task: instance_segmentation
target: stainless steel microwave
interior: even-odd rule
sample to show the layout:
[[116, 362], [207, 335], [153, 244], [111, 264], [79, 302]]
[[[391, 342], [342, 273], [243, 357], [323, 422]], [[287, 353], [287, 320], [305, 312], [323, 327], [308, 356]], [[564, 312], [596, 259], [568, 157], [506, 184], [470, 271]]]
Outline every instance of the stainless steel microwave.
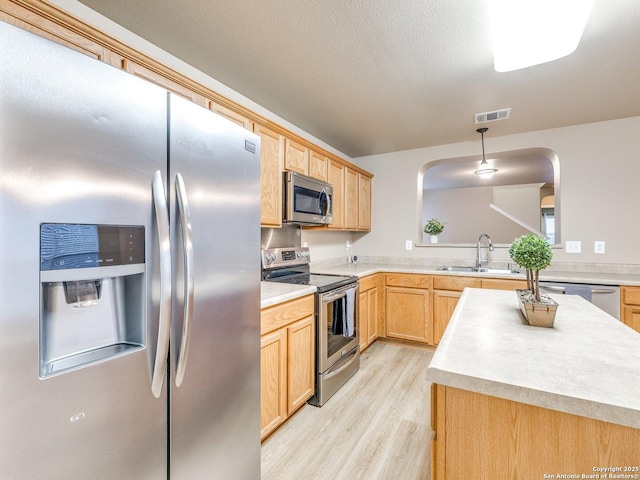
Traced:
[[284, 222], [289, 223], [305, 225], [328, 225], [332, 223], [333, 194], [333, 189], [332, 185], [322, 181], [293, 172], [285, 172], [284, 177]]

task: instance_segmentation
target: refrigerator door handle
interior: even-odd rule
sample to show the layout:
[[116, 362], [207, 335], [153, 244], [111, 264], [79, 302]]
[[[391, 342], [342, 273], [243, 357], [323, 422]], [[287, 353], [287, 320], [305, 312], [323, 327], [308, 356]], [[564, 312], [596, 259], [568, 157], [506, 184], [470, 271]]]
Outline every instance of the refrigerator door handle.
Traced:
[[158, 169], [154, 175], [152, 183], [152, 191], [155, 210], [159, 248], [160, 278], [160, 293], [157, 346], [152, 376], [151, 389], [153, 394], [156, 398], [160, 397], [166, 372], [169, 344], [171, 320], [171, 297], [172, 293], [171, 264], [171, 246], [169, 232], [169, 220], [167, 202], [161, 173]]
[[183, 178], [180, 173], [177, 173], [175, 182], [178, 207], [180, 216], [183, 240], [184, 264], [184, 316], [182, 337], [176, 371], [175, 381], [177, 388], [181, 385], [184, 378], [187, 364], [188, 352], [190, 341], [194, 299], [194, 270], [193, 245], [190, 212], [186, 190]]

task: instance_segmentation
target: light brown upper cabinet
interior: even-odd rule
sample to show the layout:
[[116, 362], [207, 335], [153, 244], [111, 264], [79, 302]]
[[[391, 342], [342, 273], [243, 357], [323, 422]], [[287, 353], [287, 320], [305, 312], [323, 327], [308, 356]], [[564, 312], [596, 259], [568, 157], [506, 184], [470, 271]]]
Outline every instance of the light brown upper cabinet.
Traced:
[[326, 182], [328, 178], [328, 158], [310, 149], [308, 171], [308, 175], [313, 178]]
[[371, 178], [360, 173], [359, 172], [358, 177], [358, 230], [371, 231]]
[[328, 181], [333, 187], [333, 223], [327, 227], [331, 229], [343, 230], [344, 226], [344, 216], [345, 194], [344, 186], [345, 166], [341, 163], [331, 160], [330, 159], [328, 167]]
[[304, 175], [308, 175], [309, 167], [309, 149], [305, 146], [286, 137], [285, 144], [285, 159], [284, 168], [287, 170], [297, 172]]
[[283, 186], [283, 175], [285, 141], [284, 136], [272, 130], [257, 124], [255, 126], [255, 133], [260, 136], [261, 140], [261, 225], [265, 227], [281, 227], [283, 214], [282, 210]]
[[162, 87], [171, 92], [189, 100], [208, 109], [209, 100], [203, 96], [164, 76], [144, 66], [127, 59], [123, 59], [123, 69], [129, 73]]
[[11, 2], [3, 2], [0, 6], [0, 20], [26, 30], [72, 49], [106, 63], [110, 64], [120, 69], [122, 68], [122, 61], [121, 57], [112, 58], [112, 52], [107, 48], [76, 32], [66, 28], [44, 17], [39, 17], [23, 7]]
[[209, 108], [214, 112], [222, 116], [246, 129], [250, 131], [254, 131], [254, 126], [253, 122], [246, 117], [237, 112], [215, 102], [211, 100]]
[[358, 181], [359, 176], [358, 172], [346, 166], [345, 171], [344, 187], [345, 191], [344, 220], [344, 228], [348, 230], [357, 230], [358, 228], [359, 207], [358, 198], [359, 194]]
[[371, 177], [358, 172], [342, 163], [329, 159], [327, 180], [333, 187], [333, 223], [327, 228], [336, 230], [371, 231]]

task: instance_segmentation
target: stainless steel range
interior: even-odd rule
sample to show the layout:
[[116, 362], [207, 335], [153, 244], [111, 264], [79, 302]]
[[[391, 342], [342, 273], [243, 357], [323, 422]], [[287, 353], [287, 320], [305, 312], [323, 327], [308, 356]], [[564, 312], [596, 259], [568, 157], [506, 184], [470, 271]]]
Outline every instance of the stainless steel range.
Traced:
[[285, 247], [262, 249], [262, 280], [277, 282], [315, 286], [317, 290], [315, 301], [316, 335], [316, 382], [315, 395], [308, 402], [313, 405], [321, 406], [349, 380], [359, 369], [360, 362], [359, 345], [359, 320], [358, 297], [358, 277], [310, 273], [310, 253], [308, 247]]

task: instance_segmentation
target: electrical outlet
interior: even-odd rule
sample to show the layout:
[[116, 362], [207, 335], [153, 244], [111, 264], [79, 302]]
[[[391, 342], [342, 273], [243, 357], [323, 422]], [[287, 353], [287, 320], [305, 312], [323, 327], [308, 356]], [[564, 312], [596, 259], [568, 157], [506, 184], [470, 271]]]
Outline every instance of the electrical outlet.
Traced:
[[405, 249], [408, 250], [412, 250], [412, 241], [410, 240], [406, 240], [405, 245]]
[[595, 241], [594, 244], [594, 253], [598, 253], [603, 254], [605, 253], [605, 241]]
[[581, 253], [581, 241], [567, 241], [565, 245], [565, 252], [568, 253]]

